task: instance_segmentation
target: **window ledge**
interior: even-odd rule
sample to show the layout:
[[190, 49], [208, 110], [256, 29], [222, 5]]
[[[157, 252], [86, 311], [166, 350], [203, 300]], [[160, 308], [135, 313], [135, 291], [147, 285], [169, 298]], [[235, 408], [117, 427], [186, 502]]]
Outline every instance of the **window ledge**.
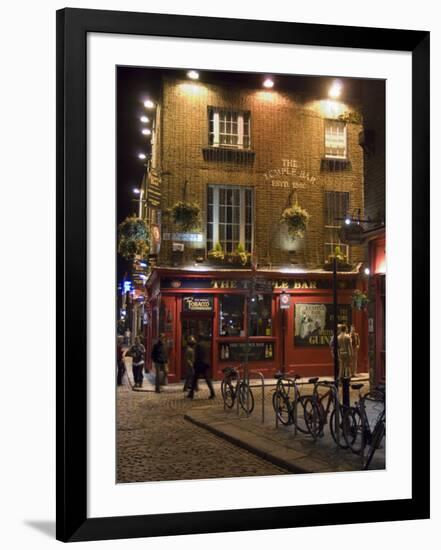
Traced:
[[321, 171], [344, 171], [351, 170], [351, 163], [348, 159], [328, 158], [322, 158], [321, 163]]
[[253, 164], [255, 156], [255, 151], [249, 149], [245, 149], [224, 147], [205, 147], [202, 149], [204, 161], [210, 161], [233, 162], [240, 164], [244, 164], [248, 165]]

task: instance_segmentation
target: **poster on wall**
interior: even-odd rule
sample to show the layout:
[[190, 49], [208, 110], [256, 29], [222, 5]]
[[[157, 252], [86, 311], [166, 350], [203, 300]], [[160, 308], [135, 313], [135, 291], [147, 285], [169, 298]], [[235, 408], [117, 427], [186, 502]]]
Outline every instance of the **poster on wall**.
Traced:
[[[297, 303], [295, 307], [294, 332], [294, 346], [301, 347], [329, 346], [333, 331], [334, 314], [333, 311], [333, 304], [320, 304], [316, 303], [312, 304], [302, 303]], [[343, 303], [338, 306], [338, 324], [346, 324], [349, 329], [351, 322], [351, 306]]]

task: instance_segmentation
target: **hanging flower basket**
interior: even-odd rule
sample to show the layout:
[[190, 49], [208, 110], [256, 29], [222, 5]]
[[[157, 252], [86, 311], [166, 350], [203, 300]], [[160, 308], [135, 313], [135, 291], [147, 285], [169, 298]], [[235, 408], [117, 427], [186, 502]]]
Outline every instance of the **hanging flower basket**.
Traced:
[[355, 290], [352, 296], [352, 300], [351, 302], [352, 308], [361, 311], [366, 309], [367, 305], [369, 302], [369, 300], [366, 294], [361, 291], [357, 289], [358, 290]]
[[175, 203], [171, 210], [171, 218], [173, 222], [177, 225], [184, 231], [189, 231], [194, 230], [199, 228], [200, 224], [200, 206], [196, 203], [189, 202], [183, 201], [179, 201]]
[[303, 209], [297, 202], [290, 207], [285, 209], [281, 217], [281, 223], [285, 224], [287, 228], [289, 236], [293, 239], [299, 238], [303, 238], [305, 234], [309, 220], [310, 214], [304, 209]]
[[150, 249], [150, 234], [148, 225], [144, 220], [135, 216], [128, 216], [118, 227], [118, 253], [124, 258], [128, 260], [132, 260], [137, 256], [142, 258], [146, 258]]

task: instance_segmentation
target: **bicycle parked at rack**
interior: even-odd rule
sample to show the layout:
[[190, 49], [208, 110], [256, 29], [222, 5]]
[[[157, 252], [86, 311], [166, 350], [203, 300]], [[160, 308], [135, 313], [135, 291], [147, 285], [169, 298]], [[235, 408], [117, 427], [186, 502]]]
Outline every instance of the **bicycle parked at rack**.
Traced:
[[[367, 449], [366, 459], [364, 465], [364, 469], [368, 468], [376, 451], [380, 446], [385, 434], [386, 409], [385, 402], [385, 386], [378, 386], [376, 389], [361, 396], [361, 392], [359, 392], [359, 399], [354, 405], [346, 410], [343, 417], [343, 434], [347, 444], [353, 453], [363, 456], [366, 449]], [[369, 419], [369, 415], [367, 410], [368, 405], [376, 415], [375, 420]], [[353, 389], [362, 389], [357, 385], [353, 385]]]
[[309, 433], [309, 429], [304, 417], [304, 403], [307, 396], [301, 396], [297, 383], [300, 376], [295, 374], [286, 376], [281, 374], [276, 376], [277, 381], [276, 388], [273, 394], [272, 403], [277, 419], [284, 425], [289, 425], [294, 424], [296, 432], [298, 430], [303, 433]]
[[[342, 432], [342, 421], [345, 408], [339, 398], [339, 390], [334, 381], [320, 381], [318, 377], [309, 379], [309, 383], [314, 384], [314, 388], [311, 396], [306, 399], [304, 403], [305, 415], [305, 420], [308, 425], [309, 430], [314, 439], [324, 436], [324, 426], [329, 423], [330, 432], [334, 441], [339, 447], [344, 449], [349, 448]], [[327, 389], [323, 394], [318, 391], [320, 387]]]
[[241, 407], [247, 414], [251, 414], [254, 408], [254, 397], [247, 381], [240, 378], [239, 371], [233, 367], [227, 367], [223, 369], [224, 377], [221, 383], [221, 393], [223, 398], [224, 404], [227, 408], [232, 408], [234, 405], [237, 397]]

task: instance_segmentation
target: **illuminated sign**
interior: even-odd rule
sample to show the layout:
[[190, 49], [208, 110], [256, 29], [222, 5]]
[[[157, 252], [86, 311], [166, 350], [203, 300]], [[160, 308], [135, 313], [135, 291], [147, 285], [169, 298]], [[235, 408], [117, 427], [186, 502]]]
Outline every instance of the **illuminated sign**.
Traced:
[[264, 173], [264, 176], [266, 180], [271, 182], [271, 186], [275, 188], [290, 189], [303, 189], [309, 187], [316, 182], [317, 178], [313, 176], [311, 176], [309, 172], [300, 168], [296, 159], [281, 159], [281, 165], [275, 168], [271, 169]]
[[213, 300], [211, 296], [185, 296], [183, 299], [183, 311], [200, 312], [211, 312], [213, 309]]

